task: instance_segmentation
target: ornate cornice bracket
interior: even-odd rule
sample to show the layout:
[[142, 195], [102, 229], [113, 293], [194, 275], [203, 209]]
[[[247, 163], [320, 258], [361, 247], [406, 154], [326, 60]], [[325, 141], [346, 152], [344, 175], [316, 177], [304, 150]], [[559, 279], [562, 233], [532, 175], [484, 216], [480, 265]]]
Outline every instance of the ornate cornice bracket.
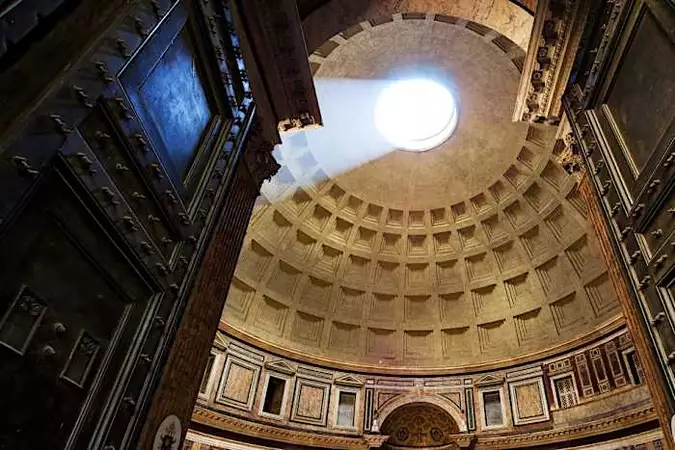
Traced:
[[565, 114], [561, 121], [552, 157], [565, 171], [579, 181], [586, 172], [586, 165], [582, 157], [580, 147], [568, 120]]
[[558, 124], [561, 116], [562, 103], [561, 99], [568, 82], [589, 9], [589, 2], [582, 0], [551, 0], [538, 2], [527, 54], [524, 64], [514, 111], [513, 120], [536, 123]]
[[256, 119], [255, 123], [251, 128], [244, 150], [243, 161], [256, 187], [259, 188], [265, 180], [269, 180], [278, 171], [280, 167], [279, 163], [275, 160], [272, 153], [274, 145], [265, 139], [260, 121]]

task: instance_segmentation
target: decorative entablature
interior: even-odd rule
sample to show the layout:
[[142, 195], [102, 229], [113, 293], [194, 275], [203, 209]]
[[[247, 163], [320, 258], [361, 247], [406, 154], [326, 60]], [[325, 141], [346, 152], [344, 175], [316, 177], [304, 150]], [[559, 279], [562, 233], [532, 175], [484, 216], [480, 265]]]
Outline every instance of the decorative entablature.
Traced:
[[533, 26], [514, 111], [514, 121], [557, 124], [560, 119], [562, 105], [561, 98], [566, 86], [574, 63], [575, 53], [581, 37], [591, 2], [580, 0], [551, 0], [538, 2]]
[[321, 448], [342, 449], [362, 449], [377, 448], [386, 440], [387, 436], [376, 435], [364, 436], [345, 436], [321, 434], [303, 431], [297, 429], [291, 430], [276, 426], [253, 422], [240, 418], [211, 411], [200, 406], [196, 406], [192, 416], [193, 422], [217, 429], [223, 429], [246, 436], [252, 436], [273, 441]]
[[247, 0], [236, 2], [247, 43], [243, 47], [243, 52], [247, 60], [255, 61], [255, 68], [249, 69], [259, 114], [266, 122], [275, 124], [276, 141], [269, 133], [265, 137], [273, 143], [279, 143], [278, 131], [293, 131], [321, 125], [322, 120], [314, 87], [300, 19], [295, 0]]

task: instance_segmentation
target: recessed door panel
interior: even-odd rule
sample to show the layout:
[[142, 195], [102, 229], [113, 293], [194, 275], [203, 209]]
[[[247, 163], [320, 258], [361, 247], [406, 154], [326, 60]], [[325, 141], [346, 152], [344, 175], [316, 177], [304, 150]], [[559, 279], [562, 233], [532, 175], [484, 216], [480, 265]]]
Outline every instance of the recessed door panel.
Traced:
[[183, 193], [185, 199], [189, 202], [212, 155], [216, 138], [222, 127], [213, 87], [209, 84], [205, 61], [200, 54], [196, 20], [190, 19], [186, 5], [178, 5], [170, 14], [165, 23], [133, 59], [120, 78], [123, 87], [152, 141], [153, 146], [160, 156], [178, 191]]
[[675, 73], [672, 69], [675, 65], [675, 49], [672, 42], [649, 10], [645, 10], [636, 27], [635, 34], [624, 56], [606, 100], [611, 116], [624, 143], [636, 178], [645, 169], [649, 159], [675, 116], [672, 106], [675, 102]]
[[99, 417], [105, 400], [109, 394], [152, 292], [105, 231], [65, 181], [54, 170], [45, 180], [18, 215], [5, 228], [0, 237], [0, 384], [4, 388], [0, 400], [0, 410], [8, 412], [0, 422], [0, 448], [23, 449], [54, 448], [86, 448], [86, 442], [77, 441], [78, 434], [89, 435]]
[[173, 166], [180, 176], [184, 177], [210, 121], [213, 117], [195, 56], [194, 44], [189, 31], [184, 27], [179, 33], [139, 87], [139, 98], [151, 115], [152, 122], [156, 126], [161, 143], [168, 151]]

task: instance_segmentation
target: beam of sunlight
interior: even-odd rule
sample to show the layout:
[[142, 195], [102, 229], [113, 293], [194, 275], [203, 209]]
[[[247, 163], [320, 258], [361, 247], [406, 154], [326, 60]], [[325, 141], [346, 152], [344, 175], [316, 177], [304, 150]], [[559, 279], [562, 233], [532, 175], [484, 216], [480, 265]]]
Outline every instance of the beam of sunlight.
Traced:
[[262, 191], [268, 201], [277, 202], [293, 194], [294, 188], [311, 184], [316, 185], [329, 178], [334, 178], [398, 149], [417, 151], [423, 151], [437, 146], [447, 139], [453, 132], [457, 122], [457, 112], [454, 100], [448, 90], [438, 83], [422, 78], [397, 80], [338, 79], [316, 78], [315, 85], [324, 123], [324, 127], [282, 134], [282, 144], [275, 148], [274, 155], [283, 167], [271, 181], [264, 184]]

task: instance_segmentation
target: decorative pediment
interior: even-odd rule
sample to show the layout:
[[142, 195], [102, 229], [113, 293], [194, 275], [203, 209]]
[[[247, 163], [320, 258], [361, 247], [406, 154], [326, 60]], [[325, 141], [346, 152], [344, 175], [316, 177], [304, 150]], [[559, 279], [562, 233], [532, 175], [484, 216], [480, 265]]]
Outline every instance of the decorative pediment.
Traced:
[[481, 378], [475, 381], [474, 384], [476, 386], [487, 386], [503, 384], [504, 382], [504, 377], [499, 377], [492, 375], [488, 375], [486, 376]]
[[218, 331], [215, 336], [214, 339], [213, 346], [221, 350], [226, 350], [229, 344], [228, 340], [224, 334]]
[[338, 385], [359, 387], [363, 386], [365, 382], [362, 378], [351, 375], [342, 375], [344, 376], [339, 376], [334, 379], [334, 384]]
[[265, 363], [265, 367], [270, 371], [273, 371], [288, 375], [294, 375], [296, 371], [295, 367], [283, 360], [275, 360], [273, 361], [269, 361]]

